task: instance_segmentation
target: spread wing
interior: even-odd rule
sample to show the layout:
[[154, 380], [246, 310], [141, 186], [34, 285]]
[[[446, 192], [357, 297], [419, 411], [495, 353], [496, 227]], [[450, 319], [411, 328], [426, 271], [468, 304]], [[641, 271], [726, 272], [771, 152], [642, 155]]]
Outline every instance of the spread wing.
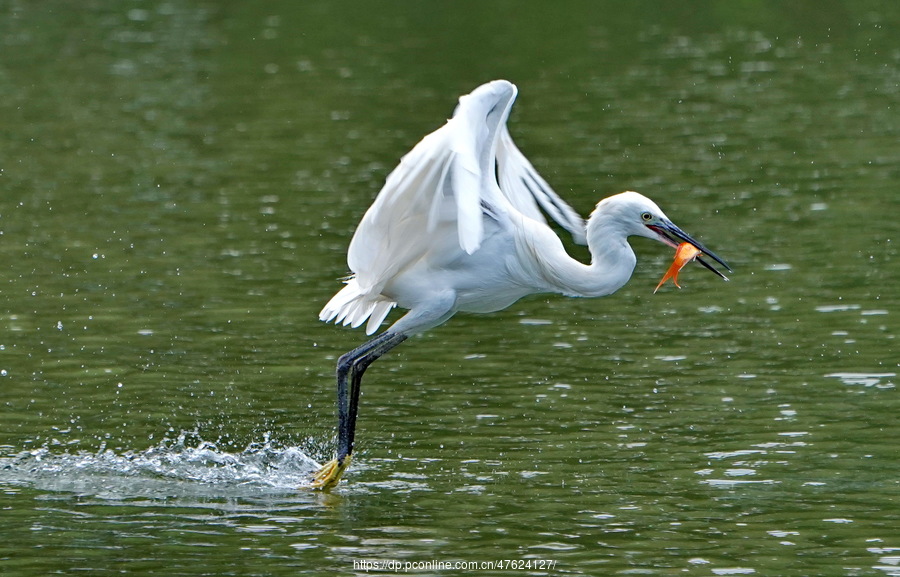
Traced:
[[537, 206], [572, 235], [574, 242], [583, 245], [587, 244], [584, 219], [553, 190], [516, 146], [505, 124], [501, 131], [496, 157], [498, 178], [500, 187], [506, 197], [515, 208], [527, 216], [541, 222], [546, 222]]
[[495, 218], [511, 210], [516, 210], [531, 218], [545, 222], [540, 209], [572, 233], [577, 242], [584, 242], [584, 220], [556, 194], [514, 144], [505, 125], [517, 93], [516, 86], [506, 81], [498, 80], [483, 85], [461, 98], [452, 118], [442, 127], [425, 137], [401, 159], [358, 226], [348, 250], [348, 264], [353, 275], [344, 288], [331, 299], [320, 314], [320, 319], [358, 326], [368, 319], [367, 333], [374, 333], [395, 303], [380, 293], [388, 281], [424, 256], [435, 243], [435, 235], [455, 230], [459, 248], [470, 255], [478, 250], [484, 237], [485, 213]]

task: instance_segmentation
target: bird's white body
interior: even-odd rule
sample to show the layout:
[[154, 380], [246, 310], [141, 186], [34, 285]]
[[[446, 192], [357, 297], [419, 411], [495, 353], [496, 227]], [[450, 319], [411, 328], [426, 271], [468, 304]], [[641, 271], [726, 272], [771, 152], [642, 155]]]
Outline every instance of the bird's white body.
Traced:
[[[423, 138], [388, 177], [386, 183], [356, 230], [348, 252], [348, 263], [353, 275], [323, 309], [319, 318], [357, 327], [368, 320], [367, 334], [375, 332], [394, 305], [411, 311], [392, 326], [392, 331], [410, 334], [441, 324], [458, 311], [485, 313], [499, 310], [530, 294], [552, 292], [573, 296], [603, 296], [613, 293], [629, 280], [636, 258], [626, 240], [631, 233], [655, 238], [636, 215], [648, 210], [664, 219], [659, 207], [638, 193], [628, 192], [601, 201], [587, 223], [551, 189], [513, 143], [505, 124], [517, 92], [515, 86], [505, 81], [493, 81], [462, 97], [453, 117], [443, 127]], [[592, 264], [584, 264], [568, 256], [560, 239], [546, 223], [541, 208], [572, 234], [575, 241], [590, 246]]]
[[[387, 330], [338, 359], [338, 448], [336, 458], [318, 470], [310, 486], [323, 488], [335, 486], [349, 463], [353, 445], [361, 379], [369, 365], [412, 335], [443, 323], [458, 311], [485, 313], [503, 309], [526, 295], [551, 292], [572, 296], [603, 296], [615, 292], [629, 280], [637, 260], [627, 240], [630, 235], [646, 236], [675, 247], [679, 241], [689, 243], [727, 268], [724, 262], [672, 223], [652, 201], [635, 192], [624, 192], [600, 201], [586, 222], [550, 188], [514, 144], [505, 125], [517, 91], [514, 85], [502, 80], [488, 83], [461, 98], [455, 113], [445, 125], [421, 140], [400, 162], [361, 221], [348, 248], [348, 265], [353, 274], [322, 310], [319, 318], [357, 327], [367, 322], [367, 334], [374, 333], [395, 305], [409, 310]], [[562, 242], [546, 222], [544, 212], [572, 235], [575, 242], [588, 245], [592, 261], [587, 265], [567, 255]], [[725, 278], [699, 256], [696, 261]]]

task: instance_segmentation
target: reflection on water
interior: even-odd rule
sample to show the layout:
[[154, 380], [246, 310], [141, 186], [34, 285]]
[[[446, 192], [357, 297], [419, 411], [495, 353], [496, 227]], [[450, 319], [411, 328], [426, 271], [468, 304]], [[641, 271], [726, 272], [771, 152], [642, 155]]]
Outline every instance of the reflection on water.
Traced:
[[[894, 37], [896, 8], [839, 2], [586, 5], [548, 11], [539, 5], [342, 6], [319, 3], [211, 3], [180, 1], [94, 4], [74, 12], [59, 2], [10, 3], [0, 19], [0, 257], [0, 422], [0, 562], [5, 574], [315, 575], [351, 572], [358, 559], [450, 560], [555, 559], [561, 574], [900, 575], [896, 393], [897, 238], [896, 199], [900, 53]], [[629, 286], [608, 299], [532, 298], [491, 316], [463, 315], [405, 344], [370, 370], [363, 391], [356, 458], [344, 484], [330, 496], [294, 491], [314, 464], [331, 456], [334, 431], [333, 362], [364, 335], [317, 323], [316, 314], [346, 272], [345, 251], [354, 227], [398, 157], [451, 113], [456, 96], [498, 76], [517, 82], [521, 93], [510, 126], [522, 149], [558, 191], [584, 214], [605, 195], [634, 188], [655, 199], [684, 228], [719, 250], [737, 271], [725, 285], [692, 267], [682, 273], [683, 290], [652, 291], [672, 254], [636, 239], [639, 265]]]

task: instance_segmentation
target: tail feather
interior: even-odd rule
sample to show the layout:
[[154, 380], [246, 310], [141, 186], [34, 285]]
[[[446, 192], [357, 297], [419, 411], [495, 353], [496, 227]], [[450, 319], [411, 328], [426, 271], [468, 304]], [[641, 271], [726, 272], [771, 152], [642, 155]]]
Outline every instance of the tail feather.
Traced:
[[346, 281], [346, 286], [333, 296], [320, 312], [319, 319], [325, 322], [333, 322], [356, 328], [368, 320], [366, 327], [366, 333], [371, 334], [375, 332], [396, 303], [379, 294], [371, 294], [361, 288], [354, 277]]
[[366, 327], [366, 334], [370, 335], [374, 333], [382, 323], [392, 308], [396, 307], [396, 303], [385, 299], [376, 303], [369, 317]]
[[343, 322], [344, 327], [348, 325], [352, 328], [357, 328], [367, 319], [373, 309], [374, 309], [375, 303], [363, 300], [364, 299], [358, 298], [351, 306]]

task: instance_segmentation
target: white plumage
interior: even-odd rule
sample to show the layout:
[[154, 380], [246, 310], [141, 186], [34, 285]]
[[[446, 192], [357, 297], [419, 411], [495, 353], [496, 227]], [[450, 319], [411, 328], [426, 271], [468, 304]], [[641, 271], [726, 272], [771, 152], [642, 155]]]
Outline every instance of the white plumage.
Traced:
[[[424, 138], [402, 158], [399, 165], [388, 177], [382, 189], [357, 228], [348, 250], [348, 265], [353, 274], [344, 288], [331, 299], [320, 313], [320, 319], [357, 327], [368, 320], [366, 333], [374, 333], [395, 305], [410, 307], [400, 299], [402, 287], [386, 290], [389, 284], [395, 284], [419, 264], [420, 271], [424, 262], [457, 260], [459, 250], [470, 256], [480, 250], [486, 234], [497, 234], [500, 224], [509, 225], [514, 217], [546, 225], [541, 209], [572, 234], [575, 243], [586, 244], [584, 219], [556, 194], [514, 144], [505, 124], [517, 92], [516, 87], [507, 81], [493, 81], [462, 97], [452, 118], [442, 127]], [[450, 244], [444, 236], [452, 232], [457, 242]]]
[[[403, 157], [360, 222], [348, 249], [348, 264], [352, 273], [345, 286], [322, 308], [320, 319], [357, 327], [367, 321], [366, 334], [374, 333], [395, 305], [411, 310], [393, 328], [395, 332], [416, 333], [441, 323], [458, 311], [489, 312], [505, 308], [526, 294], [556, 292], [572, 296], [602, 296], [614, 292], [630, 278], [636, 259], [626, 239], [630, 235], [646, 236], [676, 247], [671, 237], [686, 238], [652, 201], [635, 192], [622, 193], [600, 201], [587, 224], [543, 179], [515, 145], [505, 125], [518, 90], [506, 80], [490, 82], [461, 97], [453, 116], [445, 125], [425, 137]], [[594, 260], [587, 266], [567, 256], [560, 240], [545, 221], [542, 210], [572, 235], [575, 242], [588, 245]]]

